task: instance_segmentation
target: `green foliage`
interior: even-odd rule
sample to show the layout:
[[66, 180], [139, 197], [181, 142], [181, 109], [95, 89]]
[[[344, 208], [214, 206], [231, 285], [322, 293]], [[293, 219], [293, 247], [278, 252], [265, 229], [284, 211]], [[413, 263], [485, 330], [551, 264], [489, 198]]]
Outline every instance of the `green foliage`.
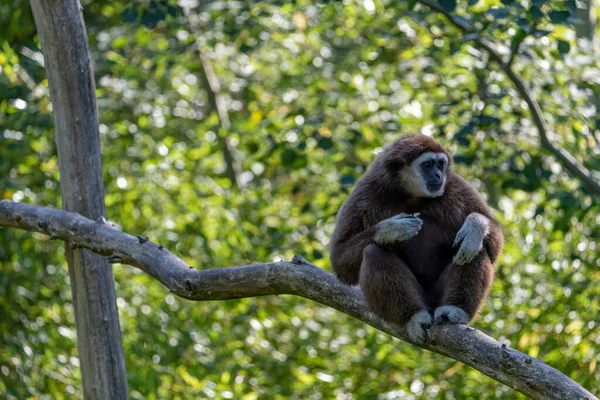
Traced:
[[[108, 216], [128, 232], [147, 235], [201, 269], [284, 259], [300, 254], [328, 269], [328, 244], [337, 211], [379, 147], [403, 132], [417, 131], [432, 135], [452, 149], [457, 170], [489, 197], [508, 239], [491, 295], [475, 327], [549, 363], [594, 392], [600, 391], [599, 279], [600, 201], [542, 150], [529, 113], [500, 68], [440, 16], [413, 2], [369, 1], [353, 2], [201, 2], [190, 10], [172, 1], [156, 0], [148, 2], [86, 1], [84, 11], [96, 72]], [[510, 389], [461, 364], [395, 340], [331, 309], [289, 296], [194, 304], [174, 297], [152, 279], [127, 266], [116, 265], [115, 272], [130, 391], [132, 399], [183, 398], [331, 398], [351, 393], [358, 398], [515, 398]], [[73, 313], [63, 246], [39, 235], [0, 228], [0, 398], [81, 398]], [[443, 1], [444, 8], [518, 54], [513, 64], [539, 99], [556, 141], [591, 170], [600, 171], [598, 100], [600, 65], [597, 53], [576, 43], [571, 29], [575, 13], [574, 2], [552, 1]], [[0, 2], [0, 198], [60, 207], [60, 190], [48, 88], [28, 1]], [[201, 79], [197, 45], [209, 50], [228, 102], [232, 130], [219, 132], [217, 114], [211, 111]], [[227, 135], [241, 164], [242, 194], [231, 189], [217, 135]]]

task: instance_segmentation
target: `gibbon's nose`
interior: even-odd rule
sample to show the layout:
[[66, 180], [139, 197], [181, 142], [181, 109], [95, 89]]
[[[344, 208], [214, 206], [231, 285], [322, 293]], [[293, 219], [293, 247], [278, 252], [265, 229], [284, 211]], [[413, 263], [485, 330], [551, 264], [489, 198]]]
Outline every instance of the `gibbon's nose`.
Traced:
[[443, 176], [442, 172], [440, 170], [436, 170], [435, 173], [435, 178], [439, 181], [441, 181]]

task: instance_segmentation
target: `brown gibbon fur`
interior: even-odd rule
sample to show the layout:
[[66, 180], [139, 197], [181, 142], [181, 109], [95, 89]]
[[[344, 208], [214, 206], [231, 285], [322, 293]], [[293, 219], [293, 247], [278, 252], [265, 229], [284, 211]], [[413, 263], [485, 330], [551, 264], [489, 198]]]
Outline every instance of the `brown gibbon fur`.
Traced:
[[[441, 145], [425, 135], [404, 135], [389, 144], [370, 166], [340, 210], [331, 244], [331, 264], [338, 278], [346, 284], [360, 286], [370, 309], [385, 320], [407, 325], [409, 337], [417, 342], [423, 341], [426, 335], [425, 330], [434, 323], [466, 323], [475, 317], [488, 292], [494, 276], [494, 265], [503, 246], [503, 233], [492, 213], [474, 187], [453, 171], [451, 158]], [[441, 167], [437, 178], [444, 181], [440, 194], [416, 193], [415, 185], [424, 182], [425, 175], [421, 176], [418, 160], [436, 157], [446, 161], [445, 168]], [[465, 246], [462, 258], [456, 258], [461, 246]]]

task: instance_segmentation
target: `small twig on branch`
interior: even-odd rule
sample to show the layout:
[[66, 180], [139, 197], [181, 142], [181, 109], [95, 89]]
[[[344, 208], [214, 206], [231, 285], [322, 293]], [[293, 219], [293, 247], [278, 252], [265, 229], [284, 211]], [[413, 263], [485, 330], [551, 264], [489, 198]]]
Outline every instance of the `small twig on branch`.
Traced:
[[[409, 341], [402, 326], [386, 323], [368, 310], [359, 289], [344, 285], [331, 274], [317, 267], [297, 255], [292, 262], [268, 263], [216, 269], [198, 270], [191, 268], [182, 260], [161, 246], [117, 230], [108, 224], [96, 223], [77, 214], [55, 209], [8, 201], [0, 201], [0, 226], [13, 227], [46, 234], [53, 232], [58, 238], [92, 250], [96, 253], [111, 257], [117, 256], [123, 262], [141, 269], [156, 279], [178, 296], [194, 301], [221, 300], [268, 295], [289, 294], [304, 297], [343, 312], [395, 337]], [[599, 400], [589, 392], [557, 370], [538, 360], [502, 344], [481, 332], [465, 325], [443, 325], [432, 327], [428, 332], [428, 341], [421, 347], [462, 362], [478, 370], [492, 378], [535, 399], [576, 399]]]
[[527, 104], [537, 129], [539, 133], [541, 145], [552, 153], [570, 173], [577, 177], [592, 191], [596, 194], [600, 196], [600, 182], [593, 176], [591, 172], [568, 152], [562, 148], [552, 143], [549, 137], [549, 132], [540, 105], [524, 83], [523, 78], [512, 69], [512, 60], [505, 62], [501, 55], [490, 42], [482, 37], [462, 20], [456, 18], [439, 4], [434, 0], [417, 0], [422, 4], [434, 11], [443, 15], [450, 23], [456, 27], [472, 40], [477, 46], [483, 49], [489, 54], [490, 58], [497, 62], [508, 77], [512, 81], [520, 96]]

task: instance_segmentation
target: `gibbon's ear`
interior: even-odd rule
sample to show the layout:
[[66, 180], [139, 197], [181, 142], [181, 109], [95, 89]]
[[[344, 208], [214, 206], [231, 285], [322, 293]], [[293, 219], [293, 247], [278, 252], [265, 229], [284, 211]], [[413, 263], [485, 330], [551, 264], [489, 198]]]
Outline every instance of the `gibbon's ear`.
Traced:
[[393, 157], [388, 157], [386, 158], [385, 158], [383, 163], [385, 168], [389, 171], [392, 172], [396, 172], [403, 168], [406, 164], [397, 158]]
[[413, 146], [406, 145], [402, 146], [391, 146], [384, 150], [382, 157], [383, 164], [386, 169], [391, 172], [397, 172], [401, 169], [408, 166], [420, 155], [427, 150], [425, 150], [420, 146]]

